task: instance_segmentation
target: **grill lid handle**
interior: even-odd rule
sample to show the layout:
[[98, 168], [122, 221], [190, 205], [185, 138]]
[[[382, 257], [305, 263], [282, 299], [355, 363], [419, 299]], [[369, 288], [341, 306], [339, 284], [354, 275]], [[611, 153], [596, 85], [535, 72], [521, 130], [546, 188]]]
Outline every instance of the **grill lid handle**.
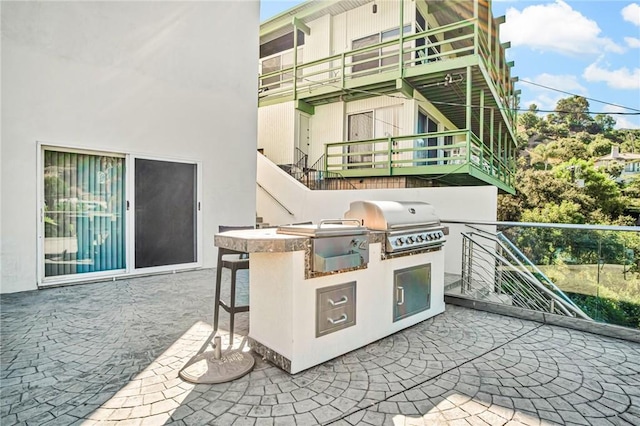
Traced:
[[360, 220], [356, 219], [326, 219], [320, 221], [318, 227], [322, 227], [323, 224], [339, 224], [350, 223], [354, 223], [358, 226], [362, 226]]

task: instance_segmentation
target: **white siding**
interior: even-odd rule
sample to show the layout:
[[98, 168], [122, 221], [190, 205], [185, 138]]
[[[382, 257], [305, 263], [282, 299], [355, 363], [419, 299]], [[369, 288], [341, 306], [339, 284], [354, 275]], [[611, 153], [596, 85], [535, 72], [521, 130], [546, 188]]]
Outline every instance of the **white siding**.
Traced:
[[295, 142], [295, 125], [296, 111], [292, 102], [286, 102], [262, 107], [258, 109], [258, 148], [263, 150], [263, 154], [276, 164], [289, 164], [293, 162], [293, 157]]
[[[352, 49], [352, 41], [356, 39], [390, 29], [399, 27], [400, 13], [400, 2], [396, 1], [377, 1], [377, 13], [373, 13], [372, 8], [373, 4], [369, 3], [349, 11], [334, 18], [333, 33], [333, 49], [334, 53], [341, 53]], [[411, 22], [415, 14], [415, 2], [408, 0], [404, 0], [404, 24]]]
[[311, 144], [309, 154], [309, 164], [311, 165], [324, 154], [324, 147], [327, 143], [343, 141], [344, 111], [344, 102], [336, 102], [329, 104], [316, 106], [315, 113], [311, 118]]
[[[255, 221], [256, 135], [256, 110], [259, 2], [1, 2], [2, 50], [1, 209], [1, 293], [36, 289], [38, 235], [37, 142], [112, 152], [137, 153], [158, 158], [181, 158], [200, 161], [202, 166], [203, 263], [206, 268], [215, 266], [216, 251], [212, 243], [219, 224], [250, 224]], [[241, 21], [244, 30], [236, 31]]]

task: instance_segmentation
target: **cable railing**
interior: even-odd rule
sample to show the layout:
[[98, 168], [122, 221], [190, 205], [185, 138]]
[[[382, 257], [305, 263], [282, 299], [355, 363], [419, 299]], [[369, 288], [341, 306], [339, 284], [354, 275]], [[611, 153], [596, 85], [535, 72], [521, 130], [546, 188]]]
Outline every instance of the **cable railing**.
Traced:
[[496, 235], [485, 231], [472, 231], [463, 234], [463, 253], [462, 276], [460, 292], [473, 298], [508, 304], [527, 309], [586, 319], [591, 319], [581, 309], [561, 295], [550, 289], [533, 274], [514, 254], [509, 245], [504, 244], [503, 240]]
[[[461, 230], [464, 248], [460, 248], [464, 262], [459, 275], [452, 274], [451, 279], [455, 281], [447, 290], [449, 295], [461, 295], [464, 286], [465, 292], [463, 297], [559, 314], [563, 307], [580, 318], [585, 318], [579, 312], [600, 323], [640, 329], [640, 226], [627, 226], [479, 221], [474, 222], [442, 220], [452, 228]], [[465, 278], [455, 282], [456, 276]], [[546, 289], [539, 294], [539, 287]]]

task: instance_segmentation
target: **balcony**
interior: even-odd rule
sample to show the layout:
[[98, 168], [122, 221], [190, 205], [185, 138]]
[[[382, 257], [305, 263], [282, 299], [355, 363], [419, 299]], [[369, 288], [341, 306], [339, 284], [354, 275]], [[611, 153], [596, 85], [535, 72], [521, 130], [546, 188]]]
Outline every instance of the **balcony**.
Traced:
[[502, 146], [502, 141], [498, 141], [495, 146], [483, 144], [473, 132], [464, 130], [451, 131], [358, 141], [325, 144], [325, 170], [346, 177], [399, 176], [420, 176], [433, 179], [447, 185], [495, 185], [503, 192], [514, 193], [515, 165], [515, 151]]
[[517, 102], [517, 94], [514, 90], [514, 80], [510, 76], [510, 68], [513, 64], [505, 61], [505, 46], [498, 43], [495, 31], [497, 24], [493, 18], [488, 19], [486, 7], [480, 8], [484, 13], [469, 11], [460, 3], [452, 3], [451, 10], [462, 8], [455, 13], [440, 12], [440, 22], [449, 22], [438, 27], [414, 34], [400, 34], [398, 38], [316, 60], [299, 63], [294, 51], [293, 65], [273, 72], [262, 74], [259, 80], [259, 105], [264, 106], [287, 101], [296, 101], [299, 108], [311, 112], [314, 106], [339, 101], [346, 101], [391, 94], [412, 98], [418, 94], [432, 103], [458, 128], [472, 130], [485, 143], [499, 134], [512, 139], [516, 116], [514, 108]]

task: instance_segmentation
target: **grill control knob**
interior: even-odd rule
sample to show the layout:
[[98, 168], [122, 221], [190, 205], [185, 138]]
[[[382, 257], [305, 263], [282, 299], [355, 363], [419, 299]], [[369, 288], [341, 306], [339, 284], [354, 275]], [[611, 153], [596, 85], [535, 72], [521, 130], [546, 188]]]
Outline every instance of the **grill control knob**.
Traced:
[[410, 244], [414, 243], [414, 238], [412, 236], [408, 236], [410, 237], [407, 237], [406, 242], [407, 240], [407, 244]]
[[433, 240], [434, 237], [433, 234], [427, 234], [427, 237], [429, 241]]
[[401, 246], [404, 244], [404, 239], [401, 237], [400, 237], [396, 239], [395, 242], [396, 245]]
[[424, 237], [423, 235], [419, 235], [416, 237], [416, 241], [419, 242], [419, 243], [424, 241]]

